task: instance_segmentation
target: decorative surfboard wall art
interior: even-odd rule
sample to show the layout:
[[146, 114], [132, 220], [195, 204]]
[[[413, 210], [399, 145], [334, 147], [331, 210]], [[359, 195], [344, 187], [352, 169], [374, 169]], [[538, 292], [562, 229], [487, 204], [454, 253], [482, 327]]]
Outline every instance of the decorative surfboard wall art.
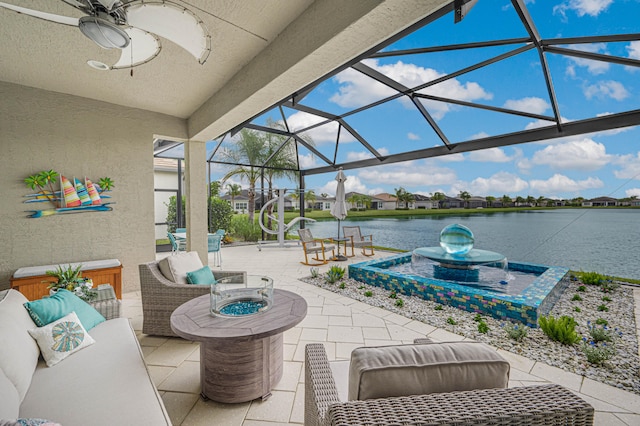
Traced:
[[[85, 177], [81, 180], [74, 177], [70, 178], [60, 175], [52, 169], [29, 176], [24, 181], [27, 187], [37, 192], [25, 195], [26, 199], [23, 203], [50, 203], [54, 208], [35, 210], [27, 210], [29, 218], [36, 218], [58, 214], [64, 214], [88, 212], [111, 211], [113, 202], [107, 201], [112, 197], [105, 193], [111, 191], [115, 183], [108, 177], [100, 178], [96, 184]], [[59, 185], [60, 190], [54, 190]]]

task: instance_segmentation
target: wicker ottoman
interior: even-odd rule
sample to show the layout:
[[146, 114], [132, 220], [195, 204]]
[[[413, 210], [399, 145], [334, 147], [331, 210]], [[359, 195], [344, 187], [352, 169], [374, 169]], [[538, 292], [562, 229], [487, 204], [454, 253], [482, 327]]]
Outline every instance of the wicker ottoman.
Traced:
[[97, 287], [98, 296], [96, 300], [89, 303], [107, 320], [120, 317], [121, 313], [121, 301], [116, 298], [115, 292], [112, 286], [108, 284], [102, 284]]

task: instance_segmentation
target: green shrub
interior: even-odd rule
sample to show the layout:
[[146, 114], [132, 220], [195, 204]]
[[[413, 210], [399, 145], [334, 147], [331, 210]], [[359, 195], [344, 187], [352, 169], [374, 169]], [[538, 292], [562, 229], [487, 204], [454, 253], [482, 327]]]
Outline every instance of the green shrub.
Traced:
[[438, 310], [443, 310], [443, 306], [441, 305], [436, 305], [434, 309], [440, 311]]
[[367, 297], [371, 297], [373, 296], [373, 292], [371, 291], [365, 291], [364, 295]]
[[612, 330], [608, 329], [606, 325], [600, 326], [588, 324], [589, 333], [593, 342], [597, 343], [602, 342], [613, 342], [613, 335]]
[[579, 275], [581, 280], [584, 284], [591, 285], [595, 285], [599, 286], [600, 285], [606, 280], [605, 276], [596, 272], [580, 272]]
[[598, 312], [599, 311], [609, 312], [609, 308], [604, 304], [602, 304], [597, 307]]
[[366, 286], [362, 285], [357, 288], [359, 289], [364, 289], [365, 287]]
[[478, 324], [478, 332], [483, 333], [481, 334], [486, 334], [489, 330], [488, 324], [483, 320], [481, 320]]
[[620, 285], [618, 283], [614, 282], [610, 279], [606, 280], [600, 284], [600, 288], [602, 292], [607, 293], [611, 293], [618, 289]]
[[345, 269], [339, 266], [335, 265], [330, 267], [325, 276], [325, 280], [329, 283], [332, 284], [340, 280], [344, 277], [345, 271]]
[[404, 305], [404, 301], [401, 299], [397, 299], [395, 303], [395, 306], [399, 307], [403, 307]]
[[504, 326], [504, 329], [510, 338], [519, 342], [523, 340], [527, 336], [528, 332], [528, 328], [527, 326], [510, 323], [506, 323], [508, 324]]
[[474, 316], [474, 321], [477, 322], [482, 322], [483, 320], [482, 316], [479, 313]]
[[571, 317], [563, 316], [557, 319], [550, 315], [547, 317], [541, 316], [538, 321], [541, 329], [551, 340], [557, 341], [563, 344], [568, 345], [574, 344], [578, 342], [580, 338], [575, 330], [576, 324], [575, 320]]
[[574, 311], [579, 313], [581, 312], [581, 308], [576, 306], [575, 308], [574, 306]]
[[582, 285], [578, 287], [577, 290], [579, 292], [584, 292], [586, 291], [586, 287], [583, 285]]
[[602, 325], [606, 326], [608, 325], [608, 321], [602, 318], [599, 318], [594, 322], [598, 325]]
[[346, 288], [346, 284], [343, 282], [341, 283], [340, 283], [339, 287], [340, 289], [344, 289]]
[[242, 240], [247, 241], [258, 241], [262, 236], [262, 230], [258, 224], [248, 222], [247, 216], [243, 215], [234, 215], [231, 220], [229, 232], [231, 235]]
[[214, 232], [219, 229], [228, 230], [230, 229], [234, 212], [229, 202], [226, 201], [217, 197], [211, 197], [210, 199], [209, 214], [209, 231]]
[[602, 301], [606, 302], [610, 302], [613, 300], [609, 297], [607, 296], [603, 296], [605, 297], [602, 297]]
[[319, 268], [315, 267], [311, 267], [310, 269], [311, 277], [313, 278], [317, 278], [319, 275]]
[[581, 296], [577, 294], [575, 294], [572, 298], [571, 300], [574, 301], [581, 301], [583, 300]]
[[389, 294], [389, 298], [391, 298], [396, 299], [397, 297], [397, 293], [395, 291], [391, 291], [390, 296]]
[[598, 365], [611, 358], [615, 353], [615, 349], [611, 346], [606, 345], [606, 342], [599, 345], [592, 341], [590, 342], [583, 341], [582, 350], [586, 357], [588, 362], [592, 364]]
[[452, 317], [448, 317], [446, 321], [448, 324], [453, 325], [457, 325], [457, 323]]

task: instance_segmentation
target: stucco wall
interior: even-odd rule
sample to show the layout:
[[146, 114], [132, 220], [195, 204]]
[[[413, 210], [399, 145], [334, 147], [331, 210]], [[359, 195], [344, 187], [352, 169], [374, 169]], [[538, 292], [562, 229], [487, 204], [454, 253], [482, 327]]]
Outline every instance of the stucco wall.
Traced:
[[[0, 82], [0, 149], [2, 164], [0, 171], [0, 238], [2, 245], [0, 260], [0, 289], [9, 288], [9, 277], [20, 267], [66, 262], [116, 258], [123, 263], [123, 291], [132, 291], [139, 288], [137, 264], [155, 259], [153, 151], [153, 134], [181, 137], [186, 137], [186, 125], [184, 120], [164, 115], [66, 95]], [[105, 212], [59, 215], [34, 219], [26, 218], [24, 195], [31, 192], [22, 181], [29, 175], [51, 168], [68, 177], [88, 177], [93, 180], [108, 176], [116, 183], [112, 193], [113, 211]]]

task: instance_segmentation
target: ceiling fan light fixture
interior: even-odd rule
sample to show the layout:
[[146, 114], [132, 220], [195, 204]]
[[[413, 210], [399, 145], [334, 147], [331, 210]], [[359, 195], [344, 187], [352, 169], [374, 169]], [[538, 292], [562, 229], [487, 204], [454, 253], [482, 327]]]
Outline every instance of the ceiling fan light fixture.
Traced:
[[86, 16], [79, 19], [79, 28], [83, 34], [101, 47], [107, 49], [117, 48], [122, 49], [129, 45], [130, 40], [126, 32], [113, 23], [101, 18], [93, 16]]
[[94, 60], [88, 60], [87, 63], [89, 66], [97, 70], [104, 71], [108, 70], [111, 68], [109, 66], [102, 62]]

